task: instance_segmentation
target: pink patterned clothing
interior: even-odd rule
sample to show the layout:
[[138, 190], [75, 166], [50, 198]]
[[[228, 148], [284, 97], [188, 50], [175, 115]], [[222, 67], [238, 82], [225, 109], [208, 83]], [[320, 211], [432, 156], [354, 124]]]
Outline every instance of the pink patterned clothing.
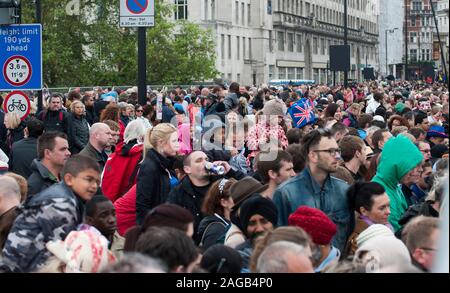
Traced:
[[248, 165], [251, 166], [250, 162], [251, 158], [253, 158], [258, 154], [260, 150], [260, 146], [264, 145], [270, 142], [277, 142], [280, 148], [285, 149], [288, 145], [288, 141], [285, 133], [283, 129], [280, 125], [272, 125], [266, 121], [262, 120], [249, 130], [247, 144], [248, 149], [252, 152], [248, 155], [247, 162]]

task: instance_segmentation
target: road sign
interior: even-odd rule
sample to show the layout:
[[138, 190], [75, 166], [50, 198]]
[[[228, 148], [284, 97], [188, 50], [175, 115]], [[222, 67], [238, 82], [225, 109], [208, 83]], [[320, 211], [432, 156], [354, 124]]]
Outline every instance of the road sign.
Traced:
[[120, 27], [149, 27], [154, 26], [154, 0], [120, 0]]
[[40, 90], [42, 87], [42, 29], [40, 24], [27, 24], [25, 25], [16, 25], [0, 26], [0, 67], [2, 71], [0, 79], [0, 90]]
[[30, 101], [27, 95], [20, 91], [13, 91], [6, 96], [4, 103], [4, 109], [6, 113], [10, 113], [10, 112], [18, 114], [21, 120], [23, 120], [29, 115], [31, 106]]

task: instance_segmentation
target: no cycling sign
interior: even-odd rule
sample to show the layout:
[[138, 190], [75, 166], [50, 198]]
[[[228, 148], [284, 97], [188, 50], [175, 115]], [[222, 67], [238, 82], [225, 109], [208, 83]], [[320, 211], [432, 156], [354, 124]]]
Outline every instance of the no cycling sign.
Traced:
[[40, 24], [26, 24], [24, 25], [14, 25], [0, 26], [0, 67], [2, 71], [0, 79], [0, 90], [42, 90], [42, 29]]

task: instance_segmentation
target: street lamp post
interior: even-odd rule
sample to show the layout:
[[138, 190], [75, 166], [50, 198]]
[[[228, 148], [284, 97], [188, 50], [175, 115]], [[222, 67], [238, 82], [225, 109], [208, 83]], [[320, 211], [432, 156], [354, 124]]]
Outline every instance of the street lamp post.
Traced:
[[385, 54], [386, 54], [385, 58], [386, 66], [385, 64], [386, 70], [386, 76], [389, 75], [388, 57], [388, 48], [387, 35], [388, 31], [390, 33], [395, 33], [393, 32], [399, 28], [394, 28], [392, 29], [386, 29], [385, 32]]

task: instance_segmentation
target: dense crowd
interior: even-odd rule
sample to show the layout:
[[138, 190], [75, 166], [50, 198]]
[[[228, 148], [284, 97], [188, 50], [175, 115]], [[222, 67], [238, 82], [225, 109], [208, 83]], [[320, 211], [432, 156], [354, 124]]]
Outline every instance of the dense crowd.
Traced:
[[448, 207], [448, 154], [449, 92], [446, 84], [402, 81], [372, 81], [348, 86], [296, 85], [245, 87], [237, 84], [149, 90], [145, 106], [138, 103], [137, 89], [101, 88], [85, 92], [75, 89], [66, 94], [52, 93], [44, 100], [44, 109], [37, 114], [35, 98], [29, 116], [22, 120], [16, 113], [0, 112], [0, 272], [208, 272], [212, 273], [345, 272], [430, 272], [438, 264], [441, 236], [448, 240], [448, 231], [442, 227], [442, 210]]

